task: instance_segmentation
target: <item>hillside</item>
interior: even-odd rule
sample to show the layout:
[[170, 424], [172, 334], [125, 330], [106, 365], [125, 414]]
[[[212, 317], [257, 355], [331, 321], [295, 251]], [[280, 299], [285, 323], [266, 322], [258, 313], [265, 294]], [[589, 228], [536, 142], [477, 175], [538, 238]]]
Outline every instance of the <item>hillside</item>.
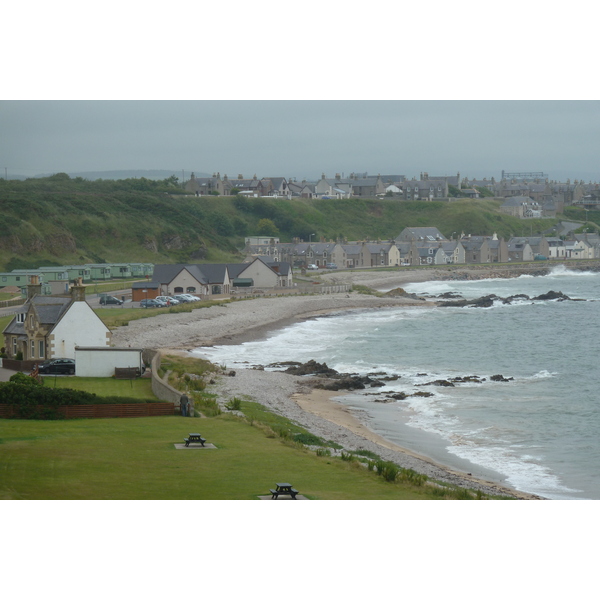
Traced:
[[79, 177], [74, 179], [65, 174], [57, 174], [47, 178], [0, 181], [0, 270], [75, 263], [118, 262], [124, 261], [164, 263], [181, 262], [221, 262], [239, 259], [246, 235], [276, 235], [283, 241], [292, 241], [295, 237], [305, 239], [393, 239], [407, 226], [436, 226], [449, 238], [453, 233], [496, 234], [507, 239], [513, 235], [533, 235], [556, 224], [556, 219], [535, 219], [525, 221], [499, 213], [500, 201], [492, 199], [445, 202], [400, 202], [393, 199], [295, 200], [231, 197], [196, 197], [183, 194], [174, 176], [163, 180], [135, 179], [89, 181]]

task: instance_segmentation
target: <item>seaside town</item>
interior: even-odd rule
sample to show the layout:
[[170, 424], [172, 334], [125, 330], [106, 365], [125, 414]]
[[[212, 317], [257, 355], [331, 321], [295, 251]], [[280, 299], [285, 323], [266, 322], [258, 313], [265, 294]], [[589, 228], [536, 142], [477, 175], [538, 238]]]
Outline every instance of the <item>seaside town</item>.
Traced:
[[[600, 185], [581, 181], [551, 182], [543, 173], [504, 173], [500, 180], [421, 175], [418, 180], [395, 175], [369, 177], [366, 173], [298, 183], [294, 178], [192, 177], [182, 185], [187, 195], [302, 201], [311, 200], [380, 199], [389, 202], [453, 202], [462, 199], [501, 199], [500, 211], [522, 221], [524, 232], [529, 219], [552, 219], [552, 225], [540, 233], [505, 239], [494, 233], [474, 236], [469, 230], [444, 235], [437, 226], [403, 227], [393, 239], [327, 239], [315, 231], [306, 238], [282, 242], [280, 236], [247, 234], [238, 248], [239, 262], [117, 262], [41, 266], [0, 273], [1, 292], [13, 297], [2, 303], [8, 319], [3, 329], [2, 374], [23, 374], [43, 384], [45, 377], [150, 380], [156, 405], [148, 404], [143, 415], [205, 417], [210, 413], [202, 392], [195, 391], [197, 377], [179, 365], [175, 381], [163, 363], [220, 342], [233, 343], [315, 314], [380, 308], [422, 308], [437, 306], [435, 301], [402, 291], [402, 284], [455, 277], [478, 278], [498, 272], [500, 277], [513, 277], [521, 269], [547, 270], [554, 264], [579, 262], [593, 267], [600, 258], [600, 237], [587, 216], [600, 205]], [[331, 400], [332, 391], [384, 385], [383, 381], [368, 376], [358, 378], [312, 362], [285, 373], [266, 372], [264, 367], [199, 376], [198, 390], [210, 390], [218, 398], [212, 410], [241, 412], [240, 396], [259, 397], [261, 405], [341, 447], [328, 455], [343, 457], [363, 450], [385, 462], [393, 480], [408, 472], [419, 488], [428, 477], [476, 498], [482, 495], [534, 499], [540, 496], [432, 463], [431, 460], [391, 443], [370, 430], [365, 424]], [[262, 498], [308, 498], [289, 484], [279, 484]], [[178, 449], [220, 447], [200, 434], [190, 433]], [[560, 216], [568, 205], [584, 208], [585, 221], [564, 220]], [[391, 286], [393, 293], [382, 296], [358, 293], [356, 286]], [[136, 416], [139, 409], [96, 409], [95, 416]], [[92, 415], [89, 409], [70, 407], [71, 418]], [[131, 310], [144, 317], [117, 318], [120, 312]], [[22, 409], [0, 404], [0, 414]], [[509, 382], [513, 379], [494, 374], [494, 381]], [[569, 300], [563, 293], [549, 297]], [[432, 393], [419, 391], [414, 394], [426, 397]]]

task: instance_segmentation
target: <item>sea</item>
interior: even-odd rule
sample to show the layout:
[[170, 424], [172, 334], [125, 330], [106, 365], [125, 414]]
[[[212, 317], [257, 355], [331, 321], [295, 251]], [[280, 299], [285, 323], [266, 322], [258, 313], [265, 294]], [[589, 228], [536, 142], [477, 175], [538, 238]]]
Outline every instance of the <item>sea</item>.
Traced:
[[[195, 353], [218, 364], [241, 368], [287, 361], [303, 362], [313, 359], [343, 373], [369, 374], [382, 372], [399, 378], [382, 387], [350, 392], [334, 399], [350, 408], [372, 430], [392, 442], [455, 469], [504, 484], [521, 491], [556, 500], [600, 499], [600, 402], [598, 386], [600, 274], [557, 266], [548, 275], [469, 281], [433, 281], [404, 285], [405, 291], [433, 297], [450, 291], [470, 300], [491, 294], [504, 298], [523, 293], [529, 297], [506, 304], [497, 300], [490, 308], [384, 308], [337, 313], [303, 321], [271, 333], [266, 339], [232, 345], [198, 348]], [[454, 387], [431, 385], [434, 381], [475, 375], [481, 382], [455, 383]], [[572, 300], [538, 300], [532, 299], [549, 291], [562, 292]], [[408, 397], [390, 402], [375, 401], [403, 391]], [[409, 395], [419, 391], [431, 392], [429, 397]], [[495, 374], [509, 381], [492, 381]]]

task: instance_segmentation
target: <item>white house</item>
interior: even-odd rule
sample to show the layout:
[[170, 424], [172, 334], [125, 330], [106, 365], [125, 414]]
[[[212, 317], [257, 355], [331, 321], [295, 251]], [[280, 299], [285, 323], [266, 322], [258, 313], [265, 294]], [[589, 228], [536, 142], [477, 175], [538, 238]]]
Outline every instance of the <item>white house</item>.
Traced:
[[24, 360], [42, 360], [56, 358], [75, 358], [75, 346], [110, 346], [111, 332], [85, 300], [85, 288], [79, 279], [78, 285], [71, 286], [71, 296], [40, 296], [41, 285], [37, 281], [28, 286], [28, 299], [3, 332], [5, 350], [9, 358], [15, 358], [20, 351]]

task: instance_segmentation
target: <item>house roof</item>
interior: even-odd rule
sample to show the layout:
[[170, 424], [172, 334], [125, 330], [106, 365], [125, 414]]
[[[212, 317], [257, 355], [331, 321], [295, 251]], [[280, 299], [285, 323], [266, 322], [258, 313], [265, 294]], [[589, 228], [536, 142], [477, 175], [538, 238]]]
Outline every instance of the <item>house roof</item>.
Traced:
[[[30, 309], [34, 311], [39, 322], [45, 325], [52, 325], [56, 324], [68, 309], [72, 302], [72, 297], [54, 296], [42, 296], [36, 295], [26, 301], [16, 314], [26, 314]], [[3, 333], [10, 334], [25, 335], [24, 323], [18, 323], [15, 317], [4, 330]]]

